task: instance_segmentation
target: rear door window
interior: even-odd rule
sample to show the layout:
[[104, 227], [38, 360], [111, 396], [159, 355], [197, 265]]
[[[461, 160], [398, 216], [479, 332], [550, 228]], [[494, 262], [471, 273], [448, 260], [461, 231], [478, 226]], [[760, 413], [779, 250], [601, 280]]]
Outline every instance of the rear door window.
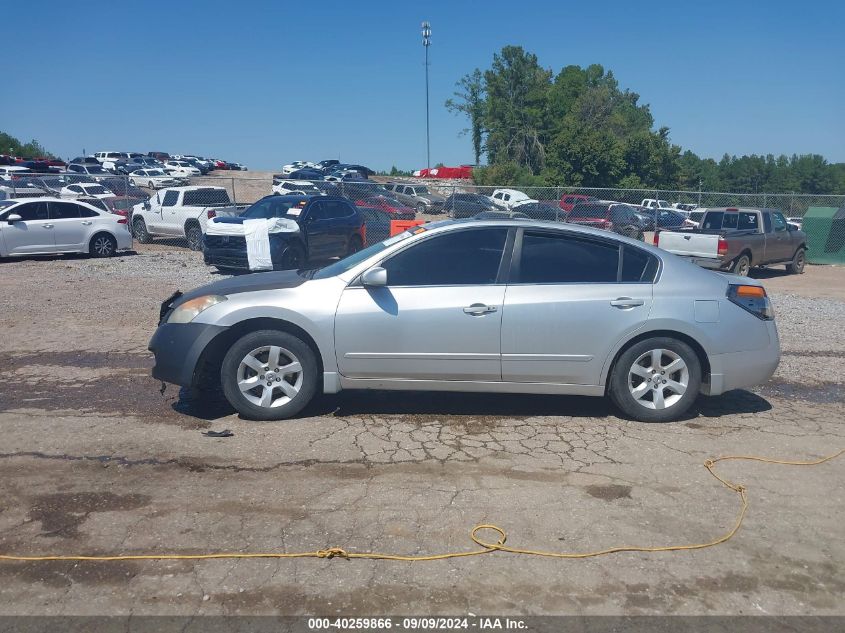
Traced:
[[657, 258], [641, 249], [627, 245], [623, 247], [623, 258], [621, 276], [621, 281], [631, 283], [652, 283], [656, 275], [658, 267], [658, 262]]
[[751, 229], [755, 230], [759, 228], [758, 216], [756, 212], [741, 212], [737, 214], [739, 219], [738, 224], [738, 228], [741, 230]]
[[75, 204], [66, 202], [50, 202], [50, 219], [64, 219], [79, 218], [80, 216], [79, 206]]
[[569, 236], [527, 232], [523, 236], [518, 272], [512, 283], [527, 284], [572, 283], [612, 283], [617, 281], [619, 258], [619, 246], [607, 242], [578, 238]]

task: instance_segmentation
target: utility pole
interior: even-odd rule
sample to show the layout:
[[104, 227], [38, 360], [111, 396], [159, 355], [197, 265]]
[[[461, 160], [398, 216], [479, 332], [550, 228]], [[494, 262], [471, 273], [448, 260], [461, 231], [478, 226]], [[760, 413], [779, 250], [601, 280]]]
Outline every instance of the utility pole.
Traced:
[[423, 44], [425, 51], [425, 75], [426, 97], [426, 152], [427, 156], [426, 165], [430, 171], [430, 134], [429, 111], [429, 66], [428, 55], [430, 43], [431, 27], [429, 22], [425, 21], [421, 24]]

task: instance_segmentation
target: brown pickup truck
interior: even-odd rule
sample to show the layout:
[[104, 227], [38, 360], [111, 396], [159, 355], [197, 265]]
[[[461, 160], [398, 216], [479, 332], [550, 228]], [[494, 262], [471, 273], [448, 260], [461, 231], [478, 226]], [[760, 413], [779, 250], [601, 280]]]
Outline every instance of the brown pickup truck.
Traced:
[[747, 275], [751, 267], [775, 264], [785, 264], [789, 272], [799, 274], [803, 273], [805, 262], [806, 234], [788, 223], [780, 211], [774, 209], [726, 208], [709, 208], [701, 218], [700, 228], [680, 231], [662, 231], [655, 234], [654, 244], [676, 255], [688, 258], [702, 267], [727, 270], [743, 276]]

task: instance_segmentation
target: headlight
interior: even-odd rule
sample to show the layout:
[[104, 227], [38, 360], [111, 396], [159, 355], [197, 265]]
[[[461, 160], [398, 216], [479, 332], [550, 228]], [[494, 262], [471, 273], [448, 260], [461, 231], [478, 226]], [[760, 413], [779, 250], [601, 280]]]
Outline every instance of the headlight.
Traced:
[[175, 308], [167, 320], [167, 323], [189, 323], [201, 313], [207, 309], [221, 302], [227, 300], [227, 297], [218, 295], [206, 295], [189, 300]]

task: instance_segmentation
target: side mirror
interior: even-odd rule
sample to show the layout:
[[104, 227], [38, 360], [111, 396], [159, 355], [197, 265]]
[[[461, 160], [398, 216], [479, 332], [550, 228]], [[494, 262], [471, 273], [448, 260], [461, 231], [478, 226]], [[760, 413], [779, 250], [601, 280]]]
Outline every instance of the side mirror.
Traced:
[[143, 208], [146, 210], [150, 210], [151, 206], [149, 200], [143, 202]]
[[18, 214], [12, 214], [8, 215], [6, 219], [9, 224], [10, 224], [17, 222], [22, 221], [22, 217]]
[[387, 273], [384, 268], [377, 266], [366, 270], [362, 275], [361, 279], [364, 286], [373, 287], [383, 287], [387, 285]]

